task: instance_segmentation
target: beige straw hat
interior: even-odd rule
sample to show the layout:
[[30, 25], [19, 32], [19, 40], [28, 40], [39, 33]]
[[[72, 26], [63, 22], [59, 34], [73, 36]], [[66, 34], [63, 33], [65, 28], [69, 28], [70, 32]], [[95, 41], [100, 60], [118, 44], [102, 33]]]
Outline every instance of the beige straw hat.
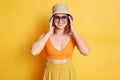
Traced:
[[52, 10], [52, 14], [51, 19], [52, 17], [53, 16], [58, 13], [61, 13], [69, 15], [73, 21], [73, 18], [71, 14], [69, 13], [69, 9], [67, 5], [63, 3], [57, 3], [53, 6]]

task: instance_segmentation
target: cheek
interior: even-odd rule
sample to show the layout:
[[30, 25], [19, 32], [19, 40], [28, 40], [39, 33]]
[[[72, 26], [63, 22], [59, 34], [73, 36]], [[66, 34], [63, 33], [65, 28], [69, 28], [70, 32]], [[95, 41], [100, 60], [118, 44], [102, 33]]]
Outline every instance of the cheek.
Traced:
[[65, 22], [65, 25], [69, 24], [67, 23], [69, 22]]
[[54, 20], [53, 23], [55, 27], [57, 24]]
[[54, 23], [55, 27], [57, 24], [55, 21]]
[[65, 26], [69, 23], [67, 22], [65, 22], [64, 25]]

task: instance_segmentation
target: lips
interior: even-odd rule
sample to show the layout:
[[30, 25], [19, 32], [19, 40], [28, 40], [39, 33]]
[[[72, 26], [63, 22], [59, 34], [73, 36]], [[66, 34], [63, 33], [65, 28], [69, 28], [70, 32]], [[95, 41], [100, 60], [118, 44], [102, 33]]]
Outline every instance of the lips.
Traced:
[[63, 26], [63, 24], [58, 24], [59, 26]]
[[57, 25], [62, 26], [64, 24], [59, 24]]

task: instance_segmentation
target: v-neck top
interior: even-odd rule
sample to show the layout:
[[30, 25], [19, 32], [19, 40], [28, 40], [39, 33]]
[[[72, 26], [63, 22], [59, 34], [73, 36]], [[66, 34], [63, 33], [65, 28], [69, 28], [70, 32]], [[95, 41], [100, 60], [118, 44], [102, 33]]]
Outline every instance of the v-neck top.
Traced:
[[50, 39], [50, 37], [46, 43], [45, 48], [45, 50], [47, 58], [51, 59], [60, 60], [68, 59], [72, 58], [73, 51], [75, 46], [75, 44], [73, 40], [73, 38], [71, 35], [69, 41], [62, 50], [57, 50], [59, 49], [55, 48]]

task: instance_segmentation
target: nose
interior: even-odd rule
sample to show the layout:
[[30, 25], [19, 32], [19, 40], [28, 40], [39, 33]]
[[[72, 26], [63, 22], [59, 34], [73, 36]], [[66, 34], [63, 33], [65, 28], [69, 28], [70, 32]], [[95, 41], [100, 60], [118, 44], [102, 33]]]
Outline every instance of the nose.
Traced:
[[61, 19], [60, 17], [59, 22], [62, 22], [62, 18]]

